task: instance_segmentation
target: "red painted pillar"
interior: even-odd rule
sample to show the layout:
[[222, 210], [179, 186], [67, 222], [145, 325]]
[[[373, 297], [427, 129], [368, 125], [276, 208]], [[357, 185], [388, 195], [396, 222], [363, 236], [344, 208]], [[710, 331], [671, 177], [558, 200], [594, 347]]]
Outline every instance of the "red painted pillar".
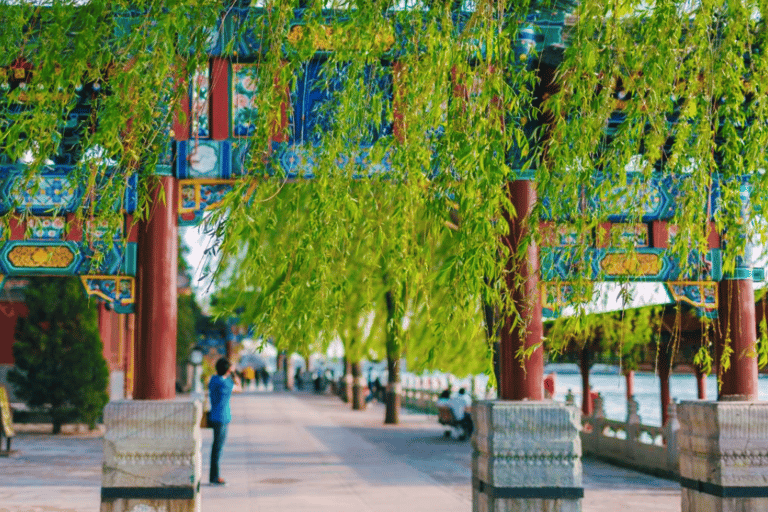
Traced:
[[126, 370], [125, 387], [125, 397], [129, 399], [133, 398], [135, 393], [134, 385], [135, 369], [136, 337], [136, 332], [135, 328], [136, 318], [134, 313], [126, 315], [125, 326], [125, 337], [126, 341], [125, 348], [125, 366]]
[[[526, 235], [528, 218], [536, 201], [536, 191], [532, 181], [518, 180], [508, 184], [508, 194], [515, 211], [504, 215], [510, 229], [505, 242], [511, 254], [506, 267], [509, 272], [506, 278], [506, 285], [523, 320], [522, 324], [514, 325], [514, 315], [507, 315], [501, 335], [500, 350], [501, 373], [500, 377], [499, 398], [509, 400], [543, 400], [543, 348], [541, 343], [543, 334], [542, 309], [539, 291], [539, 260], [538, 247], [530, 240], [525, 254], [520, 258], [516, 258], [517, 248]], [[522, 362], [516, 355], [520, 349], [527, 349], [537, 346], [529, 358]]]
[[662, 426], [666, 425], [668, 418], [668, 413], [667, 409], [670, 401], [670, 394], [669, 383], [671, 360], [669, 346], [669, 340], [663, 338], [659, 347], [658, 364], [658, 373], [660, 380], [660, 401], [662, 422]]
[[591, 416], [593, 412], [593, 402], [591, 396], [590, 373], [589, 374], [590, 366], [590, 355], [589, 348], [585, 346], [581, 351], [580, 358], [580, 368], [582, 380], [582, 412], [584, 416]]
[[723, 280], [719, 284], [719, 327], [717, 335], [718, 347], [718, 359], [726, 343], [732, 350], [729, 370], [720, 373], [723, 382], [718, 398], [726, 396], [740, 396], [747, 400], [753, 401], [758, 399], [758, 372], [756, 352], [756, 336], [755, 303], [752, 279]]
[[[177, 210], [178, 205], [176, 180], [169, 176], [159, 176], [157, 186], [152, 192], [152, 201], [149, 220], [139, 223], [139, 235], [137, 313], [137, 337], [134, 399], [169, 399], [175, 397], [177, 319], [177, 261], [178, 253]], [[162, 202], [158, 196], [162, 187], [166, 199]]]
[[103, 357], [107, 362], [109, 370], [113, 371], [113, 360], [112, 356], [113, 352], [112, 321], [112, 317], [111, 313], [107, 308], [105, 303], [99, 302], [97, 306], [98, 314], [98, 321], [100, 337], [102, 342]]
[[626, 392], [626, 397], [628, 401], [634, 394], [634, 378], [635, 374], [634, 370], [625, 370]]

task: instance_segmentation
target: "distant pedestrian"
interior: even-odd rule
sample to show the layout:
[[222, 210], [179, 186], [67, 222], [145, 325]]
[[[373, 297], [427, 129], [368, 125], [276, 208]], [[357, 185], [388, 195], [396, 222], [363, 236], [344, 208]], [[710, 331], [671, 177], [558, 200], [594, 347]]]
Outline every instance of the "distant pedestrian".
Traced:
[[211, 455], [209, 479], [211, 485], [226, 485], [225, 480], [220, 477], [219, 463], [221, 454], [227, 435], [228, 425], [231, 421], [230, 399], [232, 392], [241, 390], [240, 382], [230, 362], [225, 358], [220, 358], [216, 364], [216, 375], [212, 376], [209, 382], [209, 397], [211, 405], [210, 418], [210, 425], [213, 430], [213, 442], [211, 450]]
[[302, 374], [301, 369], [302, 368], [298, 367], [296, 369], [294, 378], [295, 384], [297, 390], [301, 390], [303, 382], [302, 381]]

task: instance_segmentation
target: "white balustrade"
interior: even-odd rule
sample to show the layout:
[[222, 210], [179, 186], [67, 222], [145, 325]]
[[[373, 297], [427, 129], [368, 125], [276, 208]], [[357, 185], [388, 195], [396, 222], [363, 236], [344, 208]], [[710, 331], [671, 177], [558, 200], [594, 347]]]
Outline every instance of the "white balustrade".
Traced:
[[584, 455], [596, 457], [614, 463], [666, 476], [675, 476], [679, 474], [679, 460], [677, 444], [677, 432], [680, 428], [676, 413], [676, 405], [673, 401], [668, 406], [669, 419], [665, 427], [643, 425], [637, 411], [639, 406], [633, 396], [628, 402], [628, 412], [626, 421], [612, 420], [605, 418], [602, 400], [599, 396], [595, 399], [593, 416], [582, 416], [582, 448]]

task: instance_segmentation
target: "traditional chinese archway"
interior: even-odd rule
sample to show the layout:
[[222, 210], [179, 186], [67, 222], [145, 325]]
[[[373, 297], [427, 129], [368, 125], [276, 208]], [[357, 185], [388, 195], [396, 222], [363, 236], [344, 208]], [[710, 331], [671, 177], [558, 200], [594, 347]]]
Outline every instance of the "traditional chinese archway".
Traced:
[[[158, 166], [149, 219], [133, 224], [137, 187], [130, 185], [120, 206], [125, 224], [109, 244], [100, 239], [100, 226], [72, 223], [74, 213], [84, 204], [83, 185], [72, 180], [73, 163], [54, 163], [43, 168], [36, 191], [19, 196], [9, 193], [20, 176], [18, 163], [0, 165], [0, 210], [16, 209], [21, 216], [0, 248], [0, 274], [10, 276], [37, 274], [80, 275], [88, 293], [111, 303], [117, 312], [136, 312], [137, 334], [134, 399], [163, 400], [175, 397], [176, 289], [178, 226], [198, 223], [206, 210], [215, 208], [245, 169], [252, 148], [248, 138], [256, 124], [253, 98], [256, 93], [249, 77], [258, 72], [259, 35], [246, 20], [256, 9], [234, 7], [227, 10], [213, 33], [208, 65], [182, 81], [187, 92], [172, 130], [174, 143], [168, 161]], [[706, 254], [691, 253], [697, 272], [689, 271], [667, 251], [677, 229], [670, 225], [678, 200], [676, 184], [686, 176], [657, 173], [646, 187], [641, 218], [619, 207], [597, 233], [581, 233], [565, 219], [540, 218], [542, 245], [529, 244], [522, 261], [510, 261], [509, 269], [521, 275], [523, 286], [517, 286], [511, 273], [507, 286], [526, 322], [514, 325], [511, 315], [502, 331], [500, 401], [478, 404], [479, 436], [493, 440], [496, 422], [520, 426], [518, 417], [528, 418], [534, 426], [542, 417], [563, 428], [562, 461], [571, 471], [567, 484], [556, 487], [543, 481], [511, 482], [493, 476], [494, 458], [504, 458], [499, 451], [477, 455], [475, 499], [488, 503], [497, 500], [578, 500], [584, 495], [576, 462], [580, 456], [572, 414], [542, 403], [542, 317], [555, 314], [570, 301], [574, 291], [570, 281], [585, 273], [592, 280], [664, 282], [676, 300], [689, 302], [710, 317], [716, 315], [731, 334], [734, 361], [725, 376], [724, 394], [754, 400], [757, 396], [753, 279], [762, 279], [762, 269], [754, 269], [746, 255], [732, 274], [723, 274], [720, 236], [712, 229]], [[277, 120], [270, 150], [281, 175], [293, 180], [314, 177], [312, 133], [320, 121], [317, 108], [330, 96], [319, 79], [323, 52], [334, 51], [326, 47], [305, 63], [303, 74], [289, 83], [274, 84], [287, 98], [276, 112], [266, 114]], [[541, 91], [558, 86], [553, 80], [567, 17], [563, 11], [536, 11], [525, 20], [530, 30], [520, 30], [516, 57], [538, 70]], [[520, 173], [508, 186], [508, 196], [518, 215], [506, 219], [510, 227], [507, 244], [517, 249], [534, 205], [552, 198], [537, 198], [534, 173]], [[11, 92], [28, 82], [35, 70], [32, 64], [20, 61], [0, 74]], [[374, 166], [366, 164], [367, 147], [351, 148], [346, 158], [359, 163], [361, 176], [388, 172], [388, 160]], [[539, 427], [516, 435], [534, 446], [548, 444]], [[74, 110], [73, 115], [91, 116], [88, 99], [100, 93], [92, 83], [82, 97], [82, 111]], [[715, 188], [702, 207], [713, 215], [720, 206]], [[292, 30], [297, 38], [302, 37], [302, 11], [296, 11]], [[107, 487], [106, 499], [122, 499], [120, 484]], [[630, 257], [615, 241], [629, 239], [637, 250]], [[582, 208], [598, 208], [600, 198], [586, 197]], [[104, 259], [93, 261], [94, 244], [100, 244]], [[532, 353], [522, 366], [517, 355], [521, 348]], [[533, 451], [524, 457], [526, 469], [533, 471]], [[576, 252], [586, 235], [589, 241], [586, 252]], [[399, 84], [393, 79], [390, 98], [397, 97]], [[640, 179], [640, 174], [627, 172], [627, 183]], [[750, 190], [744, 183], [743, 203], [748, 203]], [[396, 55], [383, 65], [397, 66]], [[400, 106], [394, 105], [396, 123]], [[236, 51], [224, 51], [231, 44]]]

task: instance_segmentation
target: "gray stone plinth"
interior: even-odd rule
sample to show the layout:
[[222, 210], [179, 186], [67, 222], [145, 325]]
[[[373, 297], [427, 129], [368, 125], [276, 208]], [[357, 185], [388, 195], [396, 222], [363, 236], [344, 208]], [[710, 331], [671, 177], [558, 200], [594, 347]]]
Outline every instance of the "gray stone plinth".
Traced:
[[679, 426], [678, 445], [680, 453], [680, 465], [682, 512], [740, 512], [768, 510], [768, 402], [737, 402], [693, 401], [681, 403], [678, 407]]
[[201, 402], [165, 401], [116, 401], [108, 403], [104, 412], [105, 425], [101, 512], [197, 512], [201, 511], [199, 489], [202, 471], [200, 422], [202, 411]]
[[473, 406], [473, 416], [476, 426], [473, 438], [473, 512], [581, 512], [582, 480], [579, 410], [549, 401], [476, 401]]

